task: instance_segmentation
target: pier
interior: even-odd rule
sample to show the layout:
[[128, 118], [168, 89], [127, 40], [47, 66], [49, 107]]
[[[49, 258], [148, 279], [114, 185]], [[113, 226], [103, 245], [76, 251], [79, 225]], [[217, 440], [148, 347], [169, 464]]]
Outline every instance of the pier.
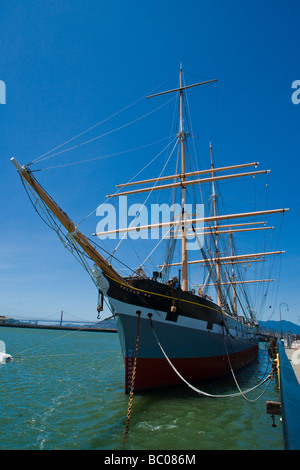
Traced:
[[279, 381], [281, 401], [281, 410], [284, 441], [286, 450], [300, 450], [300, 357], [299, 359], [300, 351], [289, 348], [284, 348], [284, 345], [278, 340], [279, 362]]
[[[276, 402], [267, 402], [267, 413], [271, 414], [273, 419], [273, 426], [275, 426], [275, 415], [281, 415], [282, 419], [282, 426], [285, 450], [300, 450], [300, 345], [296, 342], [291, 345], [289, 341], [286, 348], [281, 340], [277, 339], [276, 352], [277, 350], [277, 359], [274, 361], [277, 366], [278, 380], [280, 392], [280, 403]], [[273, 339], [273, 347], [274, 345], [274, 337]]]
[[[295, 354], [295, 348], [285, 348], [285, 351], [288, 358], [291, 363], [293, 370], [300, 385], [300, 344], [297, 350], [296, 348], [296, 351], [299, 351], [298, 354]], [[296, 361], [299, 362], [299, 363], [294, 362]]]

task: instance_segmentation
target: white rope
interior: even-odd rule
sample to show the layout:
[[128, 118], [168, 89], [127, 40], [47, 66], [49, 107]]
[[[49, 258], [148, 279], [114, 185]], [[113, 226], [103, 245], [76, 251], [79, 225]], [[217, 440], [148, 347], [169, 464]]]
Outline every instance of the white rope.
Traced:
[[[238, 383], [231, 364], [230, 357], [228, 352], [226, 343], [225, 339], [225, 335], [224, 338], [224, 343], [226, 351], [227, 357], [230, 367], [233, 378], [238, 389], [240, 393], [243, 397], [246, 400], [250, 402], [254, 402], [258, 400], [265, 392], [269, 386], [271, 382], [271, 379], [269, 382], [266, 387], [263, 391], [258, 397], [254, 399], [250, 399], [247, 397], [245, 395], [246, 392], [242, 392], [242, 391]], [[269, 376], [264, 380], [266, 380], [270, 377], [272, 378], [271, 374], [269, 374]]]
[[[73, 330], [63, 335], [48, 341], [44, 343], [41, 343], [34, 346], [26, 349], [19, 352], [17, 352], [15, 356], [20, 356], [24, 354], [26, 352], [48, 344], [59, 340], [68, 336], [73, 335], [79, 332], [80, 331], [86, 330], [87, 328], [85, 325], [84, 327]], [[93, 324], [90, 326], [96, 325], [100, 322], [98, 321]]]
[[208, 397], [217, 398], [222, 398], [235, 397], [239, 396], [244, 395], [254, 390], [259, 387], [268, 380], [272, 380], [272, 376], [271, 374], [266, 377], [262, 382], [255, 386], [243, 392], [236, 393], [232, 394], [222, 395], [216, 395], [210, 394], [199, 389], [190, 384], [179, 372], [172, 363], [165, 352], [160, 343], [154, 330], [151, 318], [150, 317], [150, 321], [153, 333], [160, 348], [163, 354], [174, 371], [183, 382], [190, 388], [197, 393]]
[[60, 148], [68, 143], [85, 134], [90, 131], [109, 120], [137, 103], [143, 99], [145, 97], [142, 97], [137, 100], [129, 105], [110, 116], [106, 118], [98, 123], [92, 126], [86, 130], [80, 133], [68, 140], [56, 147], [50, 150], [42, 155], [38, 157], [29, 164], [32, 164], [40, 160], [44, 157], [50, 153]]
[[113, 154], [104, 155], [83, 160], [63, 164], [49, 167], [36, 170], [32, 170], [36, 172], [38, 171], [42, 171], [60, 168], [84, 163], [88, 163], [96, 160], [108, 158], [132, 152], [146, 148], [157, 144], [169, 139], [169, 136], [154, 142], [137, 147], [118, 152], [112, 153]]
[[160, 85], [150, 92], [136, 100], [132, 103], [126, 106], [120, 110], [96, 124], [84, 131], [71, 138], [58, 146], [50, 150], [37, 158], [28, 164], [30, 165], [39, 160], [50, 153], [60, 148], [70, 142], [83, 135], [116, 116], [126, 110], [133, 106], [144, 99], [150, 94], [154, 91], [155, 91], [163, 85], [169, 81], [168, 79], [167, 81]]
[[[28, 166], [34, 163], [43, 161], [45, 160], [61, 154], [82, 146], [99, 139], [112, 133], [120, 130], [131, 125], [152, 114], [162, 108], [168, 104], [177, 97], [175, 96], [160, 106], [141, 116], [130, 122], [112, 130], [81, 143], [50, 155], [47, 155], [52, 151], [50, 151], [34, 160], [27, 165]], [[85, 133], [109, 119], [108, 117], [107, 119], [97, 124], [86, 131], [73, 138], [61, 145], [56, 148], [57, 149], [61, 147], [67, 143], [75, 139], [81, 135]]]

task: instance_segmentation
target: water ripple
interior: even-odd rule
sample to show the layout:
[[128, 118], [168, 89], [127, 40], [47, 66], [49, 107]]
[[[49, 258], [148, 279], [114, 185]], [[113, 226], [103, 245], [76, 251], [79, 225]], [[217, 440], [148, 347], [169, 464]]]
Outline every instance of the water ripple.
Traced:
[[[89, 332], [79, 332], [66, 336], [59, 331], [10, 328], [0, 328], [0, 336], [5, 342], [9, 353], [13, 355], [15, 361], [0, 367], [0, 390], [2, 398], [0, 436], [0, 449], [48, 450], [57, 449], [97, 449], [116, 450], [123, 448], [123, 437], [129, 397], [123, 393], [124, 378], [123, 361], [120, 351], [118, 336], [114, 334]], [[279, 401], [278, 386], [274, 383], [258, 402], [250, 403], [241, 398], [217, 399], [199, 396], [184, 386], [168, 390], [148, 392], [134, 396], [127, 449], [161, 450], [176, 449], [180, 450], [215, 449], [283, 449], [282, 432], [279, 421], [277, 428], [271, 428], [271, 418], [266, 414], [265, 405], [267, 400]], [[231, 377], [204, 386], [209, 393], [228, 393], [237, 392]], [[254, 366], [238, 376], [242, 388], [248, 388], [257, 382], [257, 373]], [[266, 365], [263, 361], [258, 372], [260, 378]]]

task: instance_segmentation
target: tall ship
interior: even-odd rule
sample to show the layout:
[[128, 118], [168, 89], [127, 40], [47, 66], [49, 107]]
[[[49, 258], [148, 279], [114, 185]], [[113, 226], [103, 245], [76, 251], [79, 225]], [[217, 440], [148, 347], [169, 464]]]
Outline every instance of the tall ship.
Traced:
[[[167, 174], [163, 170], [158, 177], [119, 183], [115, 192], [107, 196], [107, 201], [112, 202], [142, 195], [159, 194], [159, 204], [151, 204], [152, 215], [150, 223], [142, 223], [141, 213], [145, 205], [141, 205], [132, 223], [125, 227], [113, 227], [108, 230], [97, 230], [92, 238], [85, 235], [48, 193], [37, 180], [30, 164], [21, 166], [15, 158], [11, 159], [17, 170], [26, 189], [36, 208], [43, 210], [51, 227], [55, 229], [66, 247], [74, 254], [89, 273], [98, 291], [98, 312], [103, 310], [104, 302], [108, 305], [117, 327], [125, 366], [125, 393], [133, 388], [138, 391], [176, 385], [185, 381], [189, 383], [221, 377], [248, 366], [258, 355], [259, 332], [257, 314], [251, 302], [250, 288], [256, 283], [267, 285], [274, 280], [270, 278], [254, 279], [248, 276], [248, 267], [261, 263], [285, 252], [276, 250], [241, 253], [237, 248], [236, 237], [246, 232], [259, 233], [271, 230], [264, 220], [266, 215], [283, 214], [289, 209], [269, 209], [240, 212], [222, 213], [219, 202], [218, 184], [227, 180], [229, 184], [236, 179], [268, 174], [269, 170], [257, 170], [258, 162], [245, 163], [219, 167], [214, 165], [212, 144], [208, 145], [209, 164], [207, 169], [187, 168], [187, 161], [190, 156], [189, 139], [193, 137], [191, 130], [185, 129], [189, 118], [184, 115], [187, 108], [186, 99], [190, 89], [212, 84], [214, 80], [185, 85], [182, 68], [180, 68], [178, 87], [146, 97], [164, 100], [164, 95], [175, 95], [178, 114], [177, 127], [168, 158], [175, 155], [175, 169]], [[143, 243], [147, 243], [147, 236], [155, 240], [155, 244], [143, 262], [129, 268], [131, 272], [126, 274], [114, 267], [115, 251], [108, 253], [102, 249], [101, 238], [111, 235], [127, 244], [127, 253], [135, 249], [135, 239], [128, 240], [132, 232], [138, 239], [143, 233]], [[145, 268], [155, 249], [159, 251], [164, 243], [160, 261], [151, 273]], [[204, 186], [209, 195], [206, 202], [202, 194]], [[240, 195], [232, 191], [233, 199], [239, 200]]]

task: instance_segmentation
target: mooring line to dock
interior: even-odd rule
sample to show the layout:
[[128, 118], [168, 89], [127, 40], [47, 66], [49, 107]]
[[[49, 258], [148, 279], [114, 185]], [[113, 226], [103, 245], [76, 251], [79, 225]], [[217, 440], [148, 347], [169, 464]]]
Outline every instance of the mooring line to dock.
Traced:
[[[28, 351], [35, 349], [39, 347], [44, 346], [52, 342], [57, 341], [73, 334], [77, 333], [81, 331], [87, 331], [87, 327], [85, 326], [82, 327], [70, 332], [56, 338], [54, 338], [44, 343], [41, 343], [14, 354], [14, 357], [19, 356]], [[102, 320], [98, 321], [91, 325], [93, 326], [103, 322], [104, 321], [112, 318], [118, 315], [117, 313], [115, 314], [114, 314], [109, 317]]]
[[[231, 337], [229, 338], [235, 339], [234, 336], [233, 337], [225, 324], [223, 324], [223, 328], [226, 332], [228, 336], [228, 338]], [[229, 342], [233, 355], [234, 353], [235, 358], [239, 363], [241, 366], [241, 368], [244, 368], [246, 366], [242, 366], [235, 354], [235, 353], [230, 343], [230, 339], [228, 342]], [[267, 347], [266, 346], [263, 355], [263, 356], [260, 361], [260, 362], [257, 367], [259, 367], [262, 363], [266, 353], [267, 349]], [[263, 375], [263, 377], [265, 376], [267, 372], [269, 367], [270, 359], [268, 359], [268, 361], [266, 369]], [[223, 333], [224, 341], [226, 340], [225, 339], [224, 330], [223, 329]], [[250, 341], [254, 338], [254, 334], [250, 339]], [[249, 340], [247, 341], [243, 340], [248, 343], [249, 341]], [[226, 343], [225, 343], [225, 347], [226, 347]], [[228, 352], [227, 353], [228, 355]]]
[[[227, 347], [226, 343], [226, 339], [224, 335], [224, 342], [227, 358], [230, 368], [232, 376], [239, 391], [241, 396], [243, 396], [244, 399], [250, 402], [254, 402], [258, 400], [265, 392], [269, 386], [273, 377], [272, 373], [271, 375], [270, 373], [265, 380], [265, 381], [270, 377], [271, 379], [263, 391], [259, 396], [254, 399], [250, 399], [244, 395], [248, 392], [243, 392], [240, 387], [237, 380], [231, 363], [230, 358]], [[263, 381], [260, 385], [264, 383]]]
[[[159, 341], [153, 326], [153, 323], [150, 315], [149, 314], [150, 323], [154, 336], [164, 356], [174, 371], [183, 382], [190, 388], [197, 393], [208, 397], [217, 398], [230, 398], [239, 396], [243, 396], [248, 393], [256, 389], [262, 385], [269, 379], [270, 383], [273, 378], [273, 374], [269, 374], [264, 380], [255, 386], [243, 392], [241, 391], [237, 393], [224, 395], [218, 395], [210, 394], [206, 392], [195, 387], [186, 380], [179, 372], [175, 367], [167, 355]], [[264, 393], [266, 389], [262, 392]]]

